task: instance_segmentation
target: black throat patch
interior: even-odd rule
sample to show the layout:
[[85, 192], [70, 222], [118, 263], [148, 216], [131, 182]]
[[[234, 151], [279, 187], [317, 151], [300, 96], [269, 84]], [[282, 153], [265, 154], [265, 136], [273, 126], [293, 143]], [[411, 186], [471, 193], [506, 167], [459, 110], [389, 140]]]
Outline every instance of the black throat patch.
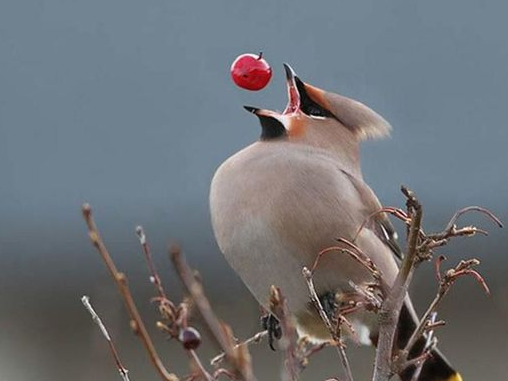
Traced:
[[259, 139], [265, 141], [278, 139], [285, 138], [287, 135], [286, 129], [282, 123], [276, 119], [268, 116], [258, 115], [262, 129], [262, 133]]

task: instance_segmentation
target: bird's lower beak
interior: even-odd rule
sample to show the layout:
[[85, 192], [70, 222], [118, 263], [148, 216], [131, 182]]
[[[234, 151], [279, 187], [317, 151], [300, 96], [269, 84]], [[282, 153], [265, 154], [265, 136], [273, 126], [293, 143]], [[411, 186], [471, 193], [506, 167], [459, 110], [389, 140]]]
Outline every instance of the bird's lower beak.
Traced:
[[258, 108], [250, 106], [244, 106], [244, 109], [258, 116], [272, 117], [273, 118], [278, 119], [282, 115], [279, 113], [271, 110]]
[[288, 103], [283, 113], [284, 115], [289, 114], [293, 114], [299, 111], [301, 103], [300, 96], [296, 83], [296, 76], [294, 70], [286, 63], [283, 64], [285, 70], [286, 76], [286, 80], [288, 95]]

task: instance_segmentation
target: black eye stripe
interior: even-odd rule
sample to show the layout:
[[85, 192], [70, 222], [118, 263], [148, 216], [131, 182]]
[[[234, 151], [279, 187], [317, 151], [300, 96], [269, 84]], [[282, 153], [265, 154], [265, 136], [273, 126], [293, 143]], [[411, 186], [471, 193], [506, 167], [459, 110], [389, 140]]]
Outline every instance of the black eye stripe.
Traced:
[[315, 107], [314, 105], [310, 105], [304, 110], [302, 109], [303, 112], [309, 115], [322, 117], [326, 117], [326, 110], [323, 109], [319, 107]]
[[310, 116], [329, 117], [334, 117], [334, 115], [329, 111], [322, 107], [317, 103], [312, 100], [309, 96], [306, 91], [305, 86], [301, 80], [297, 77], [295, 77], [297, 87], [300, 97], [300, 107], [301, 111]]

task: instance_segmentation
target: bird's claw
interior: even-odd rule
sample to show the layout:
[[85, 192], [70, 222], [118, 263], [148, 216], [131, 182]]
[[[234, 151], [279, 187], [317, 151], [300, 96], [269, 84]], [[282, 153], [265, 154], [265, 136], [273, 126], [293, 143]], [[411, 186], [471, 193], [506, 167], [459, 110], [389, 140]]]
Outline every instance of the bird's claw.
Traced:
[[319, 297], [322, 307], [329, 319], [333, 319], [337, 310], [338, 306], [337, 305], [337, 298], [336, 293], [332, 292], [327, 292]]
[[279, 321], [276, 316], [270, 313], [268, 313], [261, 317], [261, 322], [262, 328], [268, 332], [268, 343], [270, 348], [275, 351], [274, 343], [276, 339], [277, 340], [281, 339], [282, 335], [282, 330]]

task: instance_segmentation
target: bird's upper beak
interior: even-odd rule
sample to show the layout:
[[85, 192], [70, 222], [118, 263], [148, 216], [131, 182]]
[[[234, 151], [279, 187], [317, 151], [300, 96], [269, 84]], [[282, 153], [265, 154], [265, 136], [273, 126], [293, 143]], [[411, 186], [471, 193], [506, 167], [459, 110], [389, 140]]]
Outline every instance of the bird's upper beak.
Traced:
[[300, 111], [301, 100], [299, 91], [296, 82], [297, 78], [293, 69], [286, 63], [283, 64], [285, 71], [288, 96], [288, 103], [283, 113], [285, 115], [296, 113]]

